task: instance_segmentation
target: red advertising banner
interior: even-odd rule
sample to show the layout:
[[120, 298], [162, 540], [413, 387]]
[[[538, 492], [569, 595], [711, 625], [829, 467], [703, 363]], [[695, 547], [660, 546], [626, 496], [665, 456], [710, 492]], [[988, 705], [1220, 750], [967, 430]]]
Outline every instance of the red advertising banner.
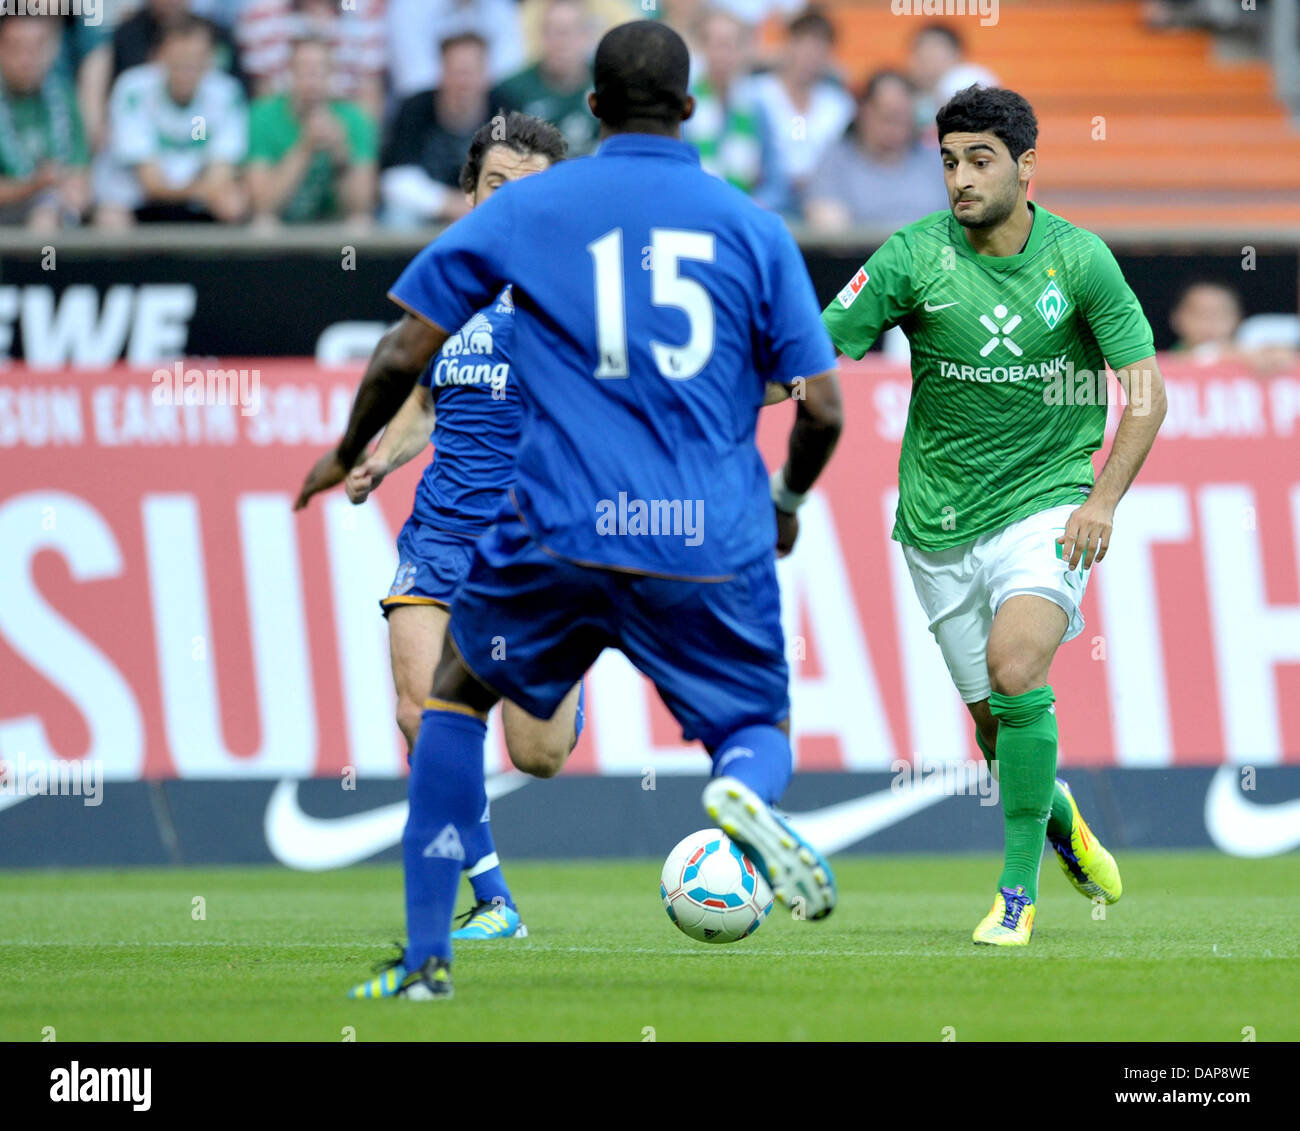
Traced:
[[[306, 468], [343, 428], [358, 374], [293, 360], [233, 360], [187, 384], [185, 366], [162, 375], [134, 368], [0, 373], [0, 760], [96, 757], [106, 778], [212, 778], [404, 773], [404, 751], [395, 727], [385, 624], [377, 607], [396, 570], [395, 534], [408, 513], [423, 459], [394, 474], [362, 508], [335, 492], [295, 516], [292, 500]], [[1196, 367], [1165, 358], [1171, 410], [1148, 465], [1118, 511], [1112, 548], [1089, 582], [1084, 635], [1062, 648], [1052, 672], [1065, 764], [1144, 766], [1300, 762], [1300, 372], [1262, 379], [1230, 367]], [[898, 451], [911, 385], [906, 369], [872, 360], [843, 368], [847, 423], [840, 449], [802, 515], [801, 543], [781, 567], [799, 769], [888, 769], [896, 759], [954, 760], [977, 756], [968, 720], [924, 622], [891, 529]], [[606, 653], [588, 677], [588, 724], [568, 772], [703, 772], [699, 748], [687, 745], [649, 686], [617, 653]], [[781, 460], [792, 408], [765, 409], [759, 441], [770, 466]], [[494, 731], [488, 762], [505, 766], [499, 734]]]

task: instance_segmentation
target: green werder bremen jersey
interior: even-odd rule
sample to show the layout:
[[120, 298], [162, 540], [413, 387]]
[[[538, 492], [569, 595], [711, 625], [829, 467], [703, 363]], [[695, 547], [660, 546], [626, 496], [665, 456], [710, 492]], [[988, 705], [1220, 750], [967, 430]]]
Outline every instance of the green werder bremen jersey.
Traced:
[[900, 497], [893, 537], [928, 551], [950, 548], [1060, 503], [1080, 502], [1094, 481], [1091, 457], [1103, 441], [1106, 416], [1105, 365], [1120, 369], [1154, 354], [1152, 331], [1113, 256], [1100, 238], [1031, 203], [1033, 222], [1028, 243], [1018, 255], [999, 257], [976, 254], [950, 212], [937, 212], [897, 232], [872, 255], [822, 314], [837, 349], [859, 359], [884, 330], [899, 324], [910, 341], [913, 384], [899, 467]]

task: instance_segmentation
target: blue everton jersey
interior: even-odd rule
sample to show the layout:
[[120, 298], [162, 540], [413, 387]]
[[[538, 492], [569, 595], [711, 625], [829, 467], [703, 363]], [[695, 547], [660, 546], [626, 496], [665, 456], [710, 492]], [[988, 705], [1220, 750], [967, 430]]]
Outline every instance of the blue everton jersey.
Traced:
[[552, 553], [580, 563], [673, 577], [708, 579], [728, 577], [775, 547], [775, 522], [765, 471], [753, 438], [767, 380], [790, 382], [834, 368], [835, 358], [801, 254], [779, 217], [761, 210], [741, 192], [702, 171], [695, 150], [681, 141], [639, 133], [608, 138], [595, 154], [507, 184], [419, 253], [392, 287], [393, 300], [441, 327], [458, 327], [510, 282], [516, 311], [512, 354], [524, 412], [512, 496], [533, 537]]
[[472, 315], [445, 343], [419, 380], [432, 390], [436, 415], [432, 438], [436, 451], [417, 488], [413, 513], [420, 523], [471, 536], [481, 535], [500, 509], [512, 479], [522, 415], [520, 399], [511, 375], [510, 355], [514, 317], [511, 290], [508, 286], [492, 302]]

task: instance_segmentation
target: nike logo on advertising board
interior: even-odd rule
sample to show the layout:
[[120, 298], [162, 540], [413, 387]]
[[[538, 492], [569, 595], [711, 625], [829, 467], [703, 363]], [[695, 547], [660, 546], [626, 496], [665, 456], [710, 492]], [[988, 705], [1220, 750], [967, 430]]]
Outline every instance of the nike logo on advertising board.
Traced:
[[[400, 842], [408, 811], [406, 800], [361, 813], [332, 818], [319, 818], [306, 815], [298, 804], [298, 781], [286, 778], [277, 785], [268, 804], [264, 825], [268, 847], [278, 861], [296, 869], [314, 871], [343, 867], [369, 858]], [[838, 852], [950, 796], [944, 782], [938, 776], [924, 778], [917, 784], [905, 783], [805, 813], [784, 814], [797, 831], [827, 855]], [[487, 778], [489, 802], [527, 785], [528, 776], [511, 772]]]
[[[278, 861], [299, 870], [318, 871], [344, 867], [375, 855], [400, 841], [407, 818], [408, 802], [404, 800], [360, 813], [334, 818], [315, 818], [303, 812], [298, 801], [298, 781], [286, 778], [277, 785], [269, 801], [264, 820], [264, 829], [268, 848]], [[530, 778], [516, 771], [488, 776], [486, 784], [489, 803], [528, 784]]]
[[1284, 853], [1300, 845], [1300, 799], [1271, 804], [1261, 804], [1248, 800], [1239, 787], [1240, 767], [1224, 766], [1215, 773], [1206, 796], [1204, 820], [1210, 839], [1223, 852], [1242, 857], [1261, 857]]

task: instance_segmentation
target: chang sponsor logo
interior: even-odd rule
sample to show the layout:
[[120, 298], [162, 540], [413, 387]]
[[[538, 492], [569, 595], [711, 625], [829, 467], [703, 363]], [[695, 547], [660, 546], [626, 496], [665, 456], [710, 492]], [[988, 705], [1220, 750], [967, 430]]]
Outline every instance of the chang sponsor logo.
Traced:
[[509, 375], [508, 362], [491, 360], [494, 350], [493, 325], [483, 312], [474, 315], [456, 334], [451, 336], [444, 345], [432, 373], [432, 385], [436, 388], [460, 386], [484, 386], [491, 389], [494, 397], [499, 399], [504, 395]]
[[493, 353], [493, 337], [492, 324], [485, 314], [481, 312], [476, 314], [454, 335], [448, 338], [442, 349], [443, 356], [453, 357], [465, 354], [477, 355]]
[[434, 388], [461, 386], [484, 386], [491, 389], [494, 397], [503, 394], [508, 382], [509, 366], [507, 362], [485, 363], [462, 362], [455, 358], [440, 357], [434, 367], [432, 381]]

